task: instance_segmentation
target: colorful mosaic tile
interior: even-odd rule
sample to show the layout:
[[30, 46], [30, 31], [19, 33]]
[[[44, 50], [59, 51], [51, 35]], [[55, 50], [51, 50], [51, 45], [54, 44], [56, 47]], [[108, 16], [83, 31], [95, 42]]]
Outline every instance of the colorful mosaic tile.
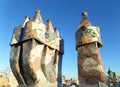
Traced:
[[64, 53], [64, 44], [63, 40], [60, 36], [57, 28], [53, 28], [51, 20], [48, 20], [46, 25], [43, 23], [41, 15], [39, 10], [37, 10], [33, 19], [29, 19], [29, 17], [27, 16], [24, 21], [19, 27], [15, 28], [12, 39], [10, 44], [11, 46], [10, 61], [10, 65], [13, 72], [19, 84], [19, 87], [61, 87], [61, 76], [62, 60], [62, 56]]
[[87, 12], [83, 12], [82, 15], [82, 19], [77, 31], [76, 31], [75, 35], [76, 33], [76, 49], [78, 52], [78, 73], [79, 83], [80, 87], [98, 87], [99, 82], [101, 86], [102, 87], [107, 87], [105, 83], [106, 83], [106, 77], [104, 71], [102, 60], [100, 55], [99, 48], [103, 46], [100, 36], [100, 31], [98, 27], [92, 26], [87, 17]]

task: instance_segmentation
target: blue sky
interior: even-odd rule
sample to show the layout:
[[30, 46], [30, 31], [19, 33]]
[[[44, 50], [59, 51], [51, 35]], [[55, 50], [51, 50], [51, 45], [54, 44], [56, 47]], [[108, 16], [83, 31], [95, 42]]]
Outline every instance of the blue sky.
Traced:
[[46, 21], [49, 17], [51, 19], [54, 27], [58, 27], [60, 33], [65, 43], [65, 53], [63, 57], [63, 63], [62, 67], [63, 67], [62, 71], [64, 75], [68, 78], [74, 77], [77, 78], [77, 53], [75, 49], [75, 31], [76, 31], [81, 19], [81, 14], [83, 11], [87, 11], [89, 16], [88, 16], [92, 24], [96, 26], [99, 26], [101, 30], [101, 35], [104, 46], [100, 49], [102, 58], [105, 66], [105, 72], [107, 72], [109, 66], [113, 71], [118, 71], [120, 74], [120, 44], [120, 16], [120, 0], [1, 0], [0, 3], [0, 70], [6, 69], [9, 65], [10, 48], [9, 44], [11, 39], [14, 27], [19, 26], [24, 19], [26, 15], [30, 16], [32, 18], [36, 9], [40, 9], [41, 10], [41, 14], [44, 22], [46, 25]]

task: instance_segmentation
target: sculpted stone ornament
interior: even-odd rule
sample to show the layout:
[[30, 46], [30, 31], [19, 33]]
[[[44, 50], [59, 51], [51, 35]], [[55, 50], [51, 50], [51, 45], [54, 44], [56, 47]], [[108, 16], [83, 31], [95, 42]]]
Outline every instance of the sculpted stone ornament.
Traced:
[[48, 20], [46, 25], [43, 23], [42, 18], [40, 14], [40, 10], [37, 10], [34, 17], [30, 20], [31, 19], [27, 16], [25, 19], [25, 20], [19, 27], [15, 28], [11, 41], [10, 45], [11, 45], [10, 61], [10, 65], [14, 75], [16, 78], [19, 84], [19, 87], [61, 87], [61, 75], [62, 61], [62, 57], [64, 53], [64, 44], [63, 40], [60, 36], [57, 28], [53, 29], [52, 23], [51, 20]]
[[106, 83], [106, 77], [104, 71], [102, 60], [100, 55], [99, 48], [103, 46], [100, 35], [100, 32], [99, 27], [93, 26], [92, 25], [87, 17], [87, 12], [83, 12], [82, 15], [82, 19], [80, 24], [75, 34], [76, 34], [76, 49], [78, 52], [78, 75], [80, 86], [81, 87], [100, 87], [97, 85], [100, 85], [102, 87], [107, 87], [105, 83]]

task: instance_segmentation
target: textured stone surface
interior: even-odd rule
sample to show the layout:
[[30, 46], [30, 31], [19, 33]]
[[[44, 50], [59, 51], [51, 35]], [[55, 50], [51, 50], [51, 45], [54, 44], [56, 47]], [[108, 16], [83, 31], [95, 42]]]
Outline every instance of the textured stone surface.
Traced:
[[[83, 53], [80, 53], [79, 51], [78, 58], [78, 62], [79, 76], [80, 78], [84, 78], [85, 83], [90, 85], [94, 84], [98, 84], [99, 80], [102, 82], [106, 82], [106, 76], [105, 76], [102, 62], [101, 58], [99, 54], [99, 50], [97, 48], [95, 44], [98, 44], [96, 43], [93, 43], [89, 44], [89, 46], [94, 45], [95, 46], [94, 49], [98, 51], [96, 53], [92, 53], [92, 50], [90, 53], [90, 50], [85, 46], [84, 45], [85, 49], [85, 54], [83, 49]], [[88, 52], [86, 52], [87, 51], [88, 49]]]
[[10, 61], [10, 65], [13, 72], [18, 82], [20, 87], [61, 87], [61, 76], [62, 60], [62, 56], [64, 52], [63, 41], [63, 40], [59, 35], [58, 29], [56, 27], [55, 29], [53, 28], [51, 20], [48, 20], [46, 25], [43, 23], [42, 18], [40, 14], [40, 11], [38, 10], [35, 15], [31, 21], [27, 16], [24, 22], [19, 27], [15, 28], [12, 39], [10, 44], [11, 46]]
[[100, 31], [98, 27], [92, 26], [87, 17], [87, 13], [85, 12], [86, 13], [82, 13], [82, 19], [77, 31], [76, 32], [76, 49], [78, 52], [78, 75], [80, 86], [81, 87], [98, 87], [99, 81], [101, 86], [102, 87], [106, 87], [106, 77], [104, 71], [102, 60], [100, 55], [99, 48], [103, 46], [100, 36], [100, 32], [98, 31]]

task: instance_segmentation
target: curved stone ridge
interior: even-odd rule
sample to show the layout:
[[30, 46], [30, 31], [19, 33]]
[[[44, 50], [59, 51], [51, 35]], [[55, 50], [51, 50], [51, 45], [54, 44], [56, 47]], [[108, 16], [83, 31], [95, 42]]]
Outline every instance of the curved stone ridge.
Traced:
[[92, 25], [87, 17], [88, 16], [87, 12], [83, 12], [82, 15], [82, 19], [80, 24], [75, 34], [76, 34], [76, 49], [78, 52], [78, 75], [80, 86], [81, 87], [107, 87], [105, 83], [106, 83], [106, 77], [104, 71], [102, 60], [100, 55], [99, 48], [103, 46], [100, 36], [100, 31], [98, 27]]
[[45, 25], [43, 22], [40, 12], [40, 10], [38, 10], [35, 12], [35, 16], [31, 19], [27, 16], [26, 16], [24, 21], [20, 26], [16, 27], [13, 33], [13, 34], [10, 45], [11, 45], [10, 61], [10, 65], [13, 72], [19, 84], [19, 87], [61, 87], [61, 75], [62, 61], [62, 57], [64, 53], [64, 44], [63, 40], [60, 36], [57, 28], [53, 28], [51, 20], [47, 20], [47, 24]]

